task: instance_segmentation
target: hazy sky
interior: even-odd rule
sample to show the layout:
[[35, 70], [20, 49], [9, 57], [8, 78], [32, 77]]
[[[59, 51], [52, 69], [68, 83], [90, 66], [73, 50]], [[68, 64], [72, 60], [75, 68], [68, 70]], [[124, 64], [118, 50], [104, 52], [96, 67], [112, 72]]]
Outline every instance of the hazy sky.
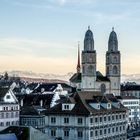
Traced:
[[87, 29], [88, 25], [90, 25], [92, 31], [93, 31], [95, 43], [95, 48], [97, 52], [97, 63], [98, 69], [104, 73], [105, 69], [105, 54], [107, 49], [108, 38], [113, 26], [118, 36], [119, 46], [119, 50], [121, 51], [122, 61], [122, 74], [136, 73], [140, 73], [140, 0], [0, 0], [0, 71], [13, 70], [24, 70], [36, 72], [49, 73], [57, 73], [64, 74], [68, 72], [76, 72], [77, 56], [77, 42], [80, 41], [80, 45], [81, 51], [83, 48], [83, 41], [85, 33]]

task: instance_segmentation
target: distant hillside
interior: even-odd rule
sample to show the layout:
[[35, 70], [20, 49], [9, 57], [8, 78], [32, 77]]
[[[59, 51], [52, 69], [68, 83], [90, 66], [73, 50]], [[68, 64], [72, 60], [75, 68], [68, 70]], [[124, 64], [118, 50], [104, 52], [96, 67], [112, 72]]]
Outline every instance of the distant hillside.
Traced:
[[[29, 71], [8, 71], [9, 76], [21, 77], [24, 80], [30, 81], [34, 81], [38, 82], [36, 81], [49, 82], [66, 82], [66, 81], [68, 82], [70, 78], [73, 74], [74, 73], [70, 72], [66, 74], [61, 75], [59, 74], [51, 74], [37, 73]], [[121, 82], [127, 82], [127, 81], [131, 82], [135, 82], [139, 84], [140, 84], [140, 74], [132, 74], [126, 75], [128, 74], [123, 74], [121, 78]], [[1, 74], [3, 74], [2, 72]]]

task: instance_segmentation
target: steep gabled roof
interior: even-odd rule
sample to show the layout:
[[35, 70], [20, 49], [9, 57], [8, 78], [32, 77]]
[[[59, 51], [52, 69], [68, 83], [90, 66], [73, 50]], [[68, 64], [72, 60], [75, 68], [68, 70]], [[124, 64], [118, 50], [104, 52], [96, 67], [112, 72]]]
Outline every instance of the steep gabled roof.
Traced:
[[81, 73], [76, 73], [70, 78], [70, 82], [76, 83], [80, 83], [81, 81]]
[[[100, 82], [101, 81], [106, 82], [110, 82], [109, 78], [105, 76], [102, 75], [101, 72], [97, 71], [96, 74], [96, 81]], [[82, 78], [81, 79], [82, 75], [81, 73], [76, 73], [70, 78], [70, 82], [76, 83], [80, 83]]]

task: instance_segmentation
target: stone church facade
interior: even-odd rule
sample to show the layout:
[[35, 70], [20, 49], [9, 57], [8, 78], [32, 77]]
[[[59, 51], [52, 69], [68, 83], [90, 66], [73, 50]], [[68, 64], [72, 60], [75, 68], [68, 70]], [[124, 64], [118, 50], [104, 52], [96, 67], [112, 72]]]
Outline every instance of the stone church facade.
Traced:
[[[82, 61], [80, 65], [80, 63], [79, 50], [78, 53], [78, 58], [77, 73], [74, 74], [70, 79], [70, 81], [71, 85], [82, 91], [100, 91], [105, 94], [109, 94], [120, 95], [120, 86], [121, 60], [120, 52], [118, 49], [118, 42], [117, 35], [113, 28], [110, 34], [108, 42], [108, 49], [106, 53], [106, 74], [104, 77], [101, 72], [97, 71], [96, 64], [97, 66], [97, 55], [94, 44], [94, 39], [92, 31], [91, 31], [89, 27], [85, 34], [84, 43], [84, 48], [82, 52]], [[79, 70], [81, 67], [81, 71]]]

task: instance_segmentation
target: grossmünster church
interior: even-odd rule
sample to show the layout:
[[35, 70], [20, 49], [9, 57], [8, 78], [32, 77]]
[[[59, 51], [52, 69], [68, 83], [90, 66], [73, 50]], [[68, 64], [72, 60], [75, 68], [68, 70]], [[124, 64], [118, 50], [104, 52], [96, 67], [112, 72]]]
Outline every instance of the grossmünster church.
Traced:
[[121, 59], [120, 52], [118, 49], [118, 42], [117, 35], [113, 27], [109, 36], [108, 45], [108, 47], [106, 53], [106, 72], [105, 76], [99, 71], [98, 71], [96, 67], [97, 63], [97, 57], [96, 48], [94, 45], [94, 37], [92, 32], [90, 29], [90, 27], [88, 27], [88, 29], [85, 34], [84, 41], [84, 47], [81, 54], [81, 63], [80, 60], [80, 53], [78, 49], [78, 56], [77, 73], [76, 73], [70, 78], [70, 82], [72, 86], [77, 87], [77, 89], [87, 91], [100, 91], [104, 94], [110, 94], [119, 95], [120, 93], [120, 77]]

